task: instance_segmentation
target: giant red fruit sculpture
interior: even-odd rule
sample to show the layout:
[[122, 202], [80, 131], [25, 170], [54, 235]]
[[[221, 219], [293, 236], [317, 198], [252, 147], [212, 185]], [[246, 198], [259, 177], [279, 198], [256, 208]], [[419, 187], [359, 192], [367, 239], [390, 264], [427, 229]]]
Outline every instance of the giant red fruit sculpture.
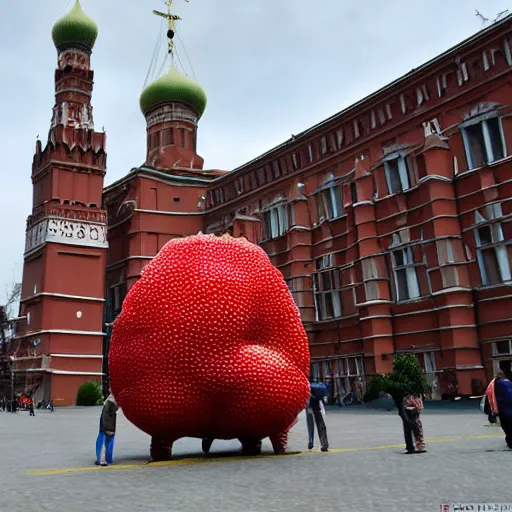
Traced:
[[112, 390], [127, 419], [154, 438], [152, 442], [170, 447], [174, 441], [182, 437], [233, 439], [256, 443], [266, 437], [282, 439], [309, 398], [309, 354], [307, 338], [297, 309], [284, 280], [262, 249], [244, 239], [199, 235], [170, 241], [143, 271], [140, 279], [130, 290], [114, 325], [109, 356], [109, 365]]

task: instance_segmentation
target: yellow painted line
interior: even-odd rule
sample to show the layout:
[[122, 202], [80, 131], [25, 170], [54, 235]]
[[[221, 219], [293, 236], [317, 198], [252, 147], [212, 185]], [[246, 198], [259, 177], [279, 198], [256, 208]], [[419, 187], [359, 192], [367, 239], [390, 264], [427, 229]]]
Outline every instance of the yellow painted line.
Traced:
[[120, 465], [104, 467], [98, 466], [59, 469], [39, 471], [35, 470], [29, 471], [26, 473], [34, 475], [51, 475], [69, 473], [83, 472], [92, 471], [104, 471], [125, 470], [136, 469], [141, 468], [147, 466], [147, 464], [120, 464]]
[[[252, 460], [272, 458], [277, 457], [273, 454], [262, 454], [264, 455], [250, 456], [230, 456], [210, 458], [208, 457], [202, 458], [175, 460], [150, 463], [146, 466], [153, 467], [163, 467], [184, 464], [203, 464], [223, 462], [230, 462], [246, 460]], [[304, 455], [310, 452], [301, 451], [303, 452], [289, 452], [281, 456], [283, 457], [295, 457]]]
[[[128, 463], [110, 466], [106, 467], [96, 466], [47, 470], [32, 470], [25, 473], [37, 476], [44, 476], [83, 472], [98, 471], [118, 471], [148, 468], [200, 464], [205, 464], [274, 458], [274, 454], [267, 454], [256, 456], [234, 456], [179, 459], [152, 463]], [[379, 451], [404, 448], [404, 443], [401, 444], [366, 447], [330, 448], [328, 453], [324, 453], [318, 450], [294, 452], [287, 453], [282, 457], [294, 457], [308, 455], [326, 455], [334, 453], [348, 453], [370, 451]], [[425, 439], [426, 444], [452, 442], [469, 439], [503, 438], [502, 434], [481, 434], [477, 435], [469, 435], [448, 437], [432, 438]]]

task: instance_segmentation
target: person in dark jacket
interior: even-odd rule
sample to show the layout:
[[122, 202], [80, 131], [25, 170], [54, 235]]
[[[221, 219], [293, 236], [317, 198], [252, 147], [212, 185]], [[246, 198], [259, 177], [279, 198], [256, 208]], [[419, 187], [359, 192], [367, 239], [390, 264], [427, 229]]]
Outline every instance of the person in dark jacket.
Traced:
[[315, 383], [311, 389], [311, 394], [306, 409], [306, 414], [308, 433], [308, 449], [312, 449], [314, 445], [314, 439], [315, 423], [317, 428], [322, 452], [327, 452], [329, 446], [326, 425], [324, 419], [325, 410], [322, 402], [321, 393], [319, 394], [318, 390]]
[[105, 401], [100, 418], [99, 434], [98, 435], [96, 445], [96, 465], [107, 466], [113, 462], [113, 455], [114, 441], [116, 429], [116, 423], [118, 406], [114, 397], [112, 393]]
[[512, 382], [508, 379], [504, 377], [497, 377], [494, 382], [494, 388], [500, 422], [502, 428], [505, 434], [506, 445], [512, 450]]

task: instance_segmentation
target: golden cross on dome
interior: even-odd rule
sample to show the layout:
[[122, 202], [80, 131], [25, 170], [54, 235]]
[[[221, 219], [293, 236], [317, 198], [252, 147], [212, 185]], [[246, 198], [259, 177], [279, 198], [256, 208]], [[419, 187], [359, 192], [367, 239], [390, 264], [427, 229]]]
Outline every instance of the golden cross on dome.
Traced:
[[[167, 34], [169, 41], [169, 53], [173, 53], [174, 45], [173, 40], [175, 33], [175, 21], [182, 20], [179, 16], [172, 14], [172, 8], [173, 0], [166, 0], [167, 10], [169, 12], [165, 13], [159, 11], [153, 10], [153, 13], [158, 16], [165, 18], [168, 21], [169, 27]], [[189, 0], [184, 1], [189, 2]]]

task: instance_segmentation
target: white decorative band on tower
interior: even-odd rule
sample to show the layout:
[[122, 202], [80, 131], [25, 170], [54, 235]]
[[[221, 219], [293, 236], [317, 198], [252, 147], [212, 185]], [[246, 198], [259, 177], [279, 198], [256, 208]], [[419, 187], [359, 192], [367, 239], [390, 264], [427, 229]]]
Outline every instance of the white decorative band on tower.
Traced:
[[155, 125], [175, 121], [182, 121], [189, 122], [196, 126], [198, 122], [198, 116], [191, 110], [179, 104], [173, 103], [175, 104], [167, 104], [157, 108], [149, 114], [147, 116], [147, 128], [150, 128]]
[[107, 230], [105, 225], [101, 224], [79, 221], [73, 221], [60, 218], [51, 218], [43, 218], [41, 221], [28, 229], [26, 235], [25, 253], [31, 252], [46, 243], [58, 243], [68, 245], [73, 245], [100, 248], [107, 248], [108, 244], [106, 236]]

